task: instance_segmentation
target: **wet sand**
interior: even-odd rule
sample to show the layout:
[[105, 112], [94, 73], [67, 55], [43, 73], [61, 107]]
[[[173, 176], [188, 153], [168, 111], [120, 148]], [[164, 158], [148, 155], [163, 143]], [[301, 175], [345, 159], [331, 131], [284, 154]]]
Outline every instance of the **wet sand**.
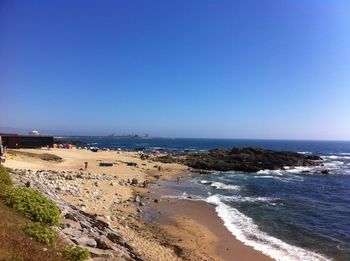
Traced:
[[[234, 260], [241, 261], [269, 261], [274, 260], [249, 246], [247, 246], [233, 236], [224, 225], [223, 221], [217, 216], [214, 206], [202, 201], [193, 200], [169, 199], [162, 199], [161, 202], [148, 205], [145, 209], [144, 218], [150, 222], [157, 224], [170, 236], [169, 241], [176, 242], [176, 246], [183, 249], [187, 249], [199, 256], [204, 260], [223, 260], [230, 261]], [[153, 192], [160, 192], [164, 195], [166, 187], [156, 188]]]

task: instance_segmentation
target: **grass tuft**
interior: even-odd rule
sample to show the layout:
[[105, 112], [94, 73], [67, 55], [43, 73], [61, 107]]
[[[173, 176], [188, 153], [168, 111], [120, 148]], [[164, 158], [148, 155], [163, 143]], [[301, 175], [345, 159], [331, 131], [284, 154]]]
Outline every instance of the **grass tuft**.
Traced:
[[63, 257], [70, 261], [83, 261], [89, 258], [90, 257], [90, 253], [87, 250], [87, 249], [77, 246], [69, 246], [65, 248], [61, 251]]

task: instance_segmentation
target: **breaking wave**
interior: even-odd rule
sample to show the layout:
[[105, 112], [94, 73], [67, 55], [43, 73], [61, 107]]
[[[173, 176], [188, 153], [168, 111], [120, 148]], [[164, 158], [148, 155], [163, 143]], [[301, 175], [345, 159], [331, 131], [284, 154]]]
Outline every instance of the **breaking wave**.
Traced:
[[219, 182], [215, 182], [211, 183], [211, 186], [217, 189], [221, 189], [234, 190], [240, 190], [241, 188], [240, 186], [234, 185], [230, 185]]
[[345, 154], [345, 155], [338, 156], [334, 155], [326, 156], [321, 156], [321, 158], [327, 160], [327, 159], [336, 160], [345, 160], [343, 159], [348, 160], [350, 159], [350, 156], [345, 156], [349, 154]]
[[218, 195], [219, 199], [221, 199], [225, 201], [238, 202], [266, 202], [270, 203], [275, 200], [276, 200], [276, 198], [266, 197], [253, 197], [236, 195], [234, 196], [228, 196]]
[[306, 151], [301, 151], [299, 152], [296, 153], [307, 155], [310, 154], [312, 154], [312, 152]]
[[291, 261], [301, 260], [320, 261], [330, 260], [319, 254], [294, 246], [290, 245], [283, 241], [269, 235], [259, 229], [252, 219], [246, 216], [234, 208], [230, 207], [221, 201], [220, 196], [214, 195], [207, 198], [205, 202], [215, 205], [215, 209], [218, 215], [223, 221], [227, 229], [239, 240], [245, 244], [271, 257], [276, 260]]
[[283, 175], [283, 170], [271, 170], [265, 169], [267, 170], [261, 170], [256, 173], [259, 174], [270, 174], [279, 175]]
[[190, 196], [188, 193], [184, 192], [180, 195], [165, 195], [160, 198], [165, 199], [176, 199], [185, 200], [202, 201], [203, 199], [203, 198], [199, 196], [190, 194]]

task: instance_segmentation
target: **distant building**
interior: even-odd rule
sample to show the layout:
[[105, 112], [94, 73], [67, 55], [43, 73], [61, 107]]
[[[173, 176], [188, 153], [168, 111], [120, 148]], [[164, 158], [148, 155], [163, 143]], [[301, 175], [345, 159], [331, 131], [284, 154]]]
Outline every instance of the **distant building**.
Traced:
[[36, 130], [34, 130], [30, 132], [29, 131], [29, 135], [40, 135], [40, 133]]
[[7, 146], [7, 148], [36, 148], [45, 147], [50, 146], [48, 147], [53, 147], [54, 140], [54, 136], [49, 136], [36, 134], [32, 135], [10, 134], [1, 134], [0, 132], [1, 139], [2, 137], [2, 142], [3, 146]]

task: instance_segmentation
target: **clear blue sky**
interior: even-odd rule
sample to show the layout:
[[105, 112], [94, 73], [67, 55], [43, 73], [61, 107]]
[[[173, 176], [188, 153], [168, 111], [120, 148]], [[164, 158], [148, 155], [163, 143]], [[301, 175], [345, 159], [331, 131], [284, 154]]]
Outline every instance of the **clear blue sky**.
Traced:
[[149, 133], [156, 136], [179, 137], [327, 139], [350, 139], [350, 2], [333, 0], [275, 0], [209, 1], [205, 0], [147, 1], [90, 1], [82, 0], [32, 1], [0, 0], [0, 127], [23, 128], [87, 134], [134, 133]]

